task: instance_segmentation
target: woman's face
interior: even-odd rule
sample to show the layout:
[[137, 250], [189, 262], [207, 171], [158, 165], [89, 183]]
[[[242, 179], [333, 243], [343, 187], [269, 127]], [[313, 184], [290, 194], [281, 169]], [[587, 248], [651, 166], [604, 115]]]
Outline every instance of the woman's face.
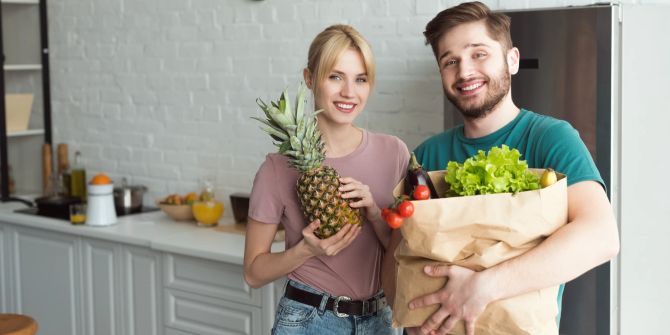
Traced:
[[319, 119], [332, 124], [351, 124], [364, 107], [371, 90], [370, 85], [368, 81], [366, 68], [362, 56], [358, 50], [348, 49], [343, 52], [337, 60], [327, 77], [322, 82], [318, 83], [318, 88], [315, 94], [315, 108], [325, 110], [319, 114]]

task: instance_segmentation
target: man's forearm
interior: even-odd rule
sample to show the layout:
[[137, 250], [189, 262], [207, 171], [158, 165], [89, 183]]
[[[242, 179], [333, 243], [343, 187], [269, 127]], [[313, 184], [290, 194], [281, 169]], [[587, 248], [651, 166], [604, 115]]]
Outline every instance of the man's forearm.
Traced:
[[600, 264], [606, 262], [618, 253], [619, 243], [616, 222], [609, 203], [600, 186], [592, 182], [575, 184], [569, 188], [569, 206], [574, 206], [569, 215], [569, 223], [558, 230], [539, 245], [520, 256], [488, 269], [480, 273], [486, 283], [491, 283], [496, 286], [491, 292], [493, 297], [497, 300], [567, 282]]

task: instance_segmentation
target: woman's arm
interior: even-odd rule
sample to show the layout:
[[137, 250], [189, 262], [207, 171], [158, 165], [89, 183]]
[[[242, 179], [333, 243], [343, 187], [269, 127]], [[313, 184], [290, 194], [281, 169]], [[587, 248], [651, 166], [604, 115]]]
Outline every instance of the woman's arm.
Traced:
[[312, 233], [320, 224], [318, 220], [311, 223], [302, 230], [303, 239], [294, 246], [282, 252], [272, 254], [270, 249], [277, 229], [278, 224], [267, 224], [249, 218], [247, 225], [245, 244], [244, 265], [244, 279], [251, 287], [256, 288], [260, 287], [288, 274], [303, 264], [309, 258], [320, 255], [334, 256], [351, 243], [360, 232], [361, 228], [350, 225], [346, 225], [336, 234], [326, 239], [320, 240]]

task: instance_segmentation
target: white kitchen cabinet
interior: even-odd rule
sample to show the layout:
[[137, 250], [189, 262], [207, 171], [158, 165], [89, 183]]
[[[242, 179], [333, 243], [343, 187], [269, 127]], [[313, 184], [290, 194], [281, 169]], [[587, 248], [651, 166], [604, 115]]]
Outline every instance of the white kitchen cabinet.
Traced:
[[83, 302], [84, 329], [86, 334], [122, 334], [122, 324], [119, 317], [122, 313], [120, 300], [121, 296], [120, 288], [121, 277], [118, 272], [119, 266], [118, 248], [115, 244], [92, 239], [82, 241], [82, 267], [83, 283], [82, 288], [84, 297]]
[[166, 254], [164, 258], [165, 275], [166, 319], [166, 333], [174, 331], [183, 331], [198, 334], [269, 334], [274, 319], [276, 287], [282, 284], [283, 280], [259, 289], [253, 289], [244, 282], [243, 269], [241, 265], [172, 254]]
[[6, 247], [7, 243], [5, 241], [6, 232], [7, 228], [1, 225], [0, 226], [0, 271], [0, 291], [0, 313], [4, 313], [8, 311], [8, 298], [9, 292], [7, 288], [7, 284], [9, 272], [4, 270], [9, 268], [6, 266], [7, 262], [6, 257], [7, 259], [8, 252], [6, 251]]
[[160, 273], [160, 254], [149, 249], [136, 247], [93, 239], [82, 239], [82, 264], [84, 296], [84, 328], [86, 334], [118, 334], [129, 335], [138, 334], [147, 335], [160, 334], [162, 326], [161, 315], [162, 305], [160, 291], [161, 286]]
[[261, 305], [261, 295], [260, 290], [254, 290], [246, 284], [243, 278], [243, 270], [240, 265], [223, 263], [210, 260], [172, 254], [166, 254], [164, 259], [165, 263], [165, 268], [166, 288], [190, 292], [197, 294], [250, 305], [260, 307]]
[[198, 334], [187, 332], [180, 330], [172, 328], [167, 327], [165, 330], [165, 335], [198, 335]]
[[166, 289], [165, 294], [167, 302], [166, 307], [166, 326], [171, 328], [203, 335], [234, 334], [263, 334], [261, 318], [261, 308], [217, 298], [195, 294], [178, 290]]
[[[183, 248], [171, 248], [171, 243], [160, 243], [161, 248], [129, 231], [133, 229], [174, 229], [173, 225], [138, 226], [137, 222], [108, 227], [112, 230], [135, 238], [130, 240], [105, 232], [107, 228], [74, 227], [65, 223], [33, 224], [11, 223], [3, 219], [0, 223], [0, 302], [3, 312], [26, 313], [38, 321], [42, 334], [135, 335], [269, 334], [274, 320], [275, 307], [283, 289], [284, 279], [259, 289], [253, 289], [244, 282], [242, 266], [239, 262], [241, 251], [234, 251], [235, 257], [227, 256], [223, 257], [201, 256], [184, 250], [189, 256], [179, 253]], [[207, 236], [222, 238], [221, 242], [215, 242], [207, 250], [215, 250], [217, 245], [236, 245], [243, 236], [224, 234], [213, 236], [208, 231]], [[177, 233], [181, 240], [185, 239], [183, 233]], [[204, 231], [195, 229], [196, 235]]]
[[162, 303], [161, 253], [150, 249], [31, 228], [21, 227], [0, 223], [0, 237], [2, 274], [0, 281], [2, 296], [2, 311], [27, 314], [36, 319], [41, 329], [48, 330], [47, 334], [101, 334], [142, 335], [163, 334]]
[[78, 253], [78, 238], [70, 235], [23, 227], [15, 227], [8, 230], [8, 239], [10, 261], [5, 268], [10, 273], [9, 290], [12, 294], [12, 300], [10, 304], [10, 311], [29, 315], [38, 320], [41, 329], [50, 334], [83, 334], [80, 327], [81, 317], [81, 282], [79, 273], [80, 269]]
[[122, 301], [125, 311], [124, 318], [125, 322], [124, 335], [147, 335], [162, 334], [162, 312], [163, 308], [162, 287], [161, 253], [145, 248], [123, 245], [119, 245], [123, 256], [122, 263], [123, 288], [124, 297]]

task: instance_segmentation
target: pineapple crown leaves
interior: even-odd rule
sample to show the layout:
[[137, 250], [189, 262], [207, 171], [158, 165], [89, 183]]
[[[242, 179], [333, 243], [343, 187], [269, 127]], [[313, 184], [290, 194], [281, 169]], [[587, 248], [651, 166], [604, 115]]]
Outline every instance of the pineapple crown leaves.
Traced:
[[270, 106], [260, 99], [255, 100], [267, 118], [251, 117], [265, 125], [262, 129], [274, 139], [274, 145], [278, 147], [280, 153], [289, 157], [289, 165], [303, 172], [319, 167], [325, 158], [324, 152], [325, 145], [321, 139], [321, 134], [317, 126], [316, 116], [321, 110], [310, 116], [305, 115], [304, 110], [306, 103], [306, 93], [307, 89], [302, 83], [298, 90], [295, 108], [292, 107], [288, 94], [288, 90], [284, 90], [278, 101], [271, 101]]

